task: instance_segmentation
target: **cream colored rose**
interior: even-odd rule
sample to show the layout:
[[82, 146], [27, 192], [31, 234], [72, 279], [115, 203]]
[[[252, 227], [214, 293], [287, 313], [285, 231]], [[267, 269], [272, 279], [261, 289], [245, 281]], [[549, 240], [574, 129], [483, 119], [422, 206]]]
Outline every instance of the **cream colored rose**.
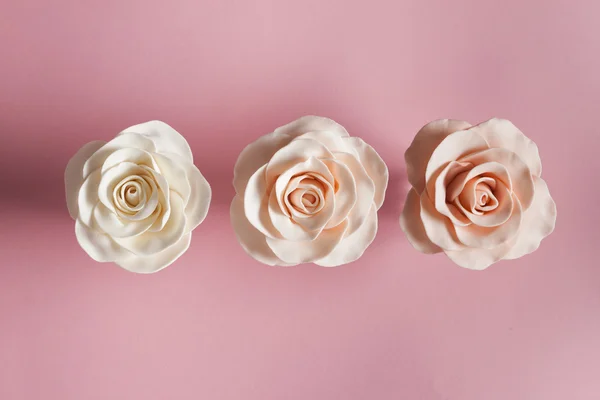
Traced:
[[101, 262], [113, 262], [130, 271], [140, 273], [155, 272], [169, 265], [188, 249], [191, 237], [191, 231], [202, 222], [207, 213], [211, 197], [210, 186], [193, 163], [192, 153], [186, 140], [170, 126], [160, 121], [153, 121], [127, 128], [110, 142], [91, 142], [81, 148], [68, 164], [65, 173], [66, 195], [69, 212], [76, 222], [76, 237], [82, 248], [95, 260]]
[[234, 186], [237, 193], [231, 204], [231, 220], [239, 241], [248, 254], [265, 264], [286, 266], [312, 262], [322, 266], [335, 266], [351, 262], [359, 258], [375, 237], [377, 229], [377, 211], [383, 202], [388, 179], [388, 171], [386, 165], [372, 147], [359, 138], [351, 137], [342, 126], [327, 118], [308, 116], [279, 128], [247, 146], [239, 156], [234, 173]]
[[443, 251], [456, 263], [462, 267], [481, 270], [502, 259], [514, 259], [532, 252], [538, 248], [541, 240], [553, 231], [556, 217], [556, 207], [545, 182], [540, 177], [542, 168], [537, 146], [509, 121], [501, 119], [492, 119], [475, 126], [463, 121], [451, 120], [440, 120], [429, 123], [420, 130], [405, 155], [408, 177], [413, 187], [409, 192], [400, 222], [402, 227], [413, 247], [425, 253], [435, 253]]

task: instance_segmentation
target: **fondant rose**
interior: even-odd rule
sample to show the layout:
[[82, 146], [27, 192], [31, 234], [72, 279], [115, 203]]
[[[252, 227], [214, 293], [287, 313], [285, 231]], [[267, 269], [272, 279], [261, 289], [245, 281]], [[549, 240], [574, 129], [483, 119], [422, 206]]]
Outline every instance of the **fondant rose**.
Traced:
[[145, 273], [155, 272], [169, 265], [188, 249], [191, 237], [191, 231], [202, 222], [207, 213], [211, 197], [210, 186], [193, 163], [192, 153], [186, 140], [170, 126], [160, 121], [153, 121], [128, 128], [108, 143], [96, 141], [83, 146], [68, 164], [65, 172], [66, 194], [69, 213], [76, 222], [75, 231], [78, 242], [91, 258], [100, 262], [113, 262], [132, 272]]
[[532, 252], [537, 249], [542, 239], [553, 231], [556, 217], [556, 207], [545, 182], [540, 177], [542, 168], [537, 146], [509, 121], [501, 119], [492, 119], [475, 126], [463, 121], [451, 120], [440, 120], [429, 123], [420, 130], [405, 154], [408, 178], [412, 185], [400, 220], [402, 228], [413, 246], [424, 253], [435, 253], [443, 251], [456, 263], [462, 267], [481, 270], [502, 259], [514, 259]]
[[387, 167], [374, 149], [359, 138], [351, 137], [342, 126], [327, 118], [307, 116], [280, 128], [249, 145], [241, 152], [235, 167], [233, 183], [237, 193], [231, 204], [231, 220], [239, 240], [246, 252], [259, 261], [271, 265], [293, 265], [310, 262], [323, 266], [335, 266], [351, 262], [359, 258], [375, 237], [377, 229], [377, 211], [383, 202], [388, 179]]

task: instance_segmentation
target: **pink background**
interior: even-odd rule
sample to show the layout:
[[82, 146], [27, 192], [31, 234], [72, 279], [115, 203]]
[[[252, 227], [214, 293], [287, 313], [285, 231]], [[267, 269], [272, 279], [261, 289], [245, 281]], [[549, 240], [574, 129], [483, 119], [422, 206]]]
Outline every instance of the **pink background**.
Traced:
[[[600, 398], [600, 266], [598, 262], [599, 191], [598, 122], [600, 91], [600, 2], [591, 0], [413, 1], [273, 0], [167, 1], [0, 0], [0, 400], [262, 399], [589, 400]], [[332, 117], [377, 148], [391, 170], [390, 190], [380, 214], [379, 235], [360, 261], [333, 270], [310, 265], [289, 268], [266, 267], [250, 259], [238, 245], [229, 222], [232, 171], [237, 155], [248, 142], [306, 113]], [[544, 164], [544, 175], [560, 212], [556, 230], [536, 253], [516, 261], [499, 263], [482, 273], [458, 268], [443, 256], [425, 256], [412, 249], [397, 224], [407, 186], [402, 157], [415, 132], [426, 122], [441, 117], [463, 118], [475, 123], [493, 116], [509, 118], [538, 144]], [[173, 266], [155, 275], [137, 276], [110, 264], [96, 264], [78, 247], [64, 201], [62, 174], [69, 158], [83, 144], [94, 139], [109, 139], [124, 127], [151, 119], [163, 119], [188, 137], [198, 166], [213, 185], [214, 197], [208, 218], [195, 232], [190, 250]]]

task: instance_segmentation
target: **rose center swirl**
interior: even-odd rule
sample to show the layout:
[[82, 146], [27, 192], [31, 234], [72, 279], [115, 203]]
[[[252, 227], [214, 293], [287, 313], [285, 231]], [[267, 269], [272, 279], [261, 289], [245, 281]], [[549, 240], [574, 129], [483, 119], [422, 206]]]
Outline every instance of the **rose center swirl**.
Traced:
[[324, 195], [325, 189], [322, 182], [317, 177], [311, 176], [301, 176], [294, 184], [295, 188], [291, 187], [285, 201], [289, 212], [293, 210], [301, 214], [308, 216], [318, 213], [325, 206], [325, 199]]
[[134, 175], [125, 178], [118, 184], [116, 186], [113, 193], [113, 198], [115, 206], [118, 210], [127, 214], [133, 214], [142, 209], [146, 204], [150, 188], [144, 177]]

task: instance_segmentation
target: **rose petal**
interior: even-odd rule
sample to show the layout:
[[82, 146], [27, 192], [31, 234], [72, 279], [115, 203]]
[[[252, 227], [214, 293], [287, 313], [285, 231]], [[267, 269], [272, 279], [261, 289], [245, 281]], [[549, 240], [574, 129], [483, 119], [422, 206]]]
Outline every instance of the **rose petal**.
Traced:
[[421, 212], [420, 213], [421, 218], [425, 231], [431, 242], [445, 250], [459, 250], [465, 247], [461, 242], [459, 242], [456, 236], [455, 227], [448, 218], [437, 211], [432, 201], [425, 191], [420, 197]]
[[485, 140], [473, 130], [467, 130], [465, 131], [458, 131], [451, 134], [446, 137], [433, 152], [427, 166], [425, 174], [425, 181], [429, 182], [432, 176], [447, 163], [451, 161], [461, 161], [468, 162], [468, 160], [460, 158], [472, 153], [481, 151], [489, 148]]
[[240, 195], [236, 195], [231, 203], [230, 214], [230, 219], [236, 235], [243, 249], [253, 258], [262, 263], [269, 265], [274, 265], [285, 266], [289, 265], [278, 258], [267, 244], [265, 235], [259, 231], [250, 223], [246, 217], [244, 209], [244, 198]]
[[352, 234], [344, 238], [334, 249], [328, 256], [314, 262], [318, 265], [326, 267], [333, 267], [349, 263], [355, 261], [361, 257], [365, 251], [373, 241], [376, 236], [378, 223], [377, 216], [377, 208], [373, 204], [365, 222]]
[[476, 177], [481, 175], [491, 177], [500, 181], [510, 190], [512, 190], [512, 184], [509, 172], [504, 165], [497, 162], [484, 162], [484, 163], [474, 166], [468, 171], [459, 174], [447, 185], [447, 201], [453, 201], [458, 197], [463, 190], [467, 182]]
[[477, 248], [492, 249], [506, 242], [516, 235], [520, 229], [522, 218], [522, 207], [516, 195], [513, 195], [512, 202], [513, 202], [512, 213], [509, 219], [504, 223], [498, 226], [486, 227], [488, 226], [480, 226], [473, 224], [467, 227], [455, 226], [456, 234], [460, 242], [471, 248]]
[[519, 199], [524, 210], [528, 209], [533, 201], [534, 191], [534, 186], [533, 181], [529, 167], [520, 158], [517, 154], [509, 150], [501, 148], [492, 148], [480, 152], [474, 153], [462, 158], [460, 161], [473, 163], [475, 165], [491, 162], [495, 162], [504, 166], [508, 172], [513, 191]]
[[92, 222], [93, 211], [96, 205], [99, 201], [98, 193], [98, 189], [102, 176], [101, 172], [99, 169], [92, 172], [84, 181], [78, 193], [78, 206], [79, 212], [78, 217], [85, 225], [90, 226]]
[[107, 143], [95, 152], [85, 163], [83, 169], [83, 173], [86, 177], [95, 170], [101, 168], [107, 158], [118, 149], [127, 148], [134, 148], [150, 152], [154, 152], [156, 148], [153, 142], [149, 139], [139, 134], [133, 133], [122, 133]]
[[180, 133], [164, 122], [155, 120], [132, 126], [124, 130], [120, 135], [126, 134], [132, 132], [142, 135], [153, 142], [158, 153], [172, 153], [181, 157], [186, 161], [193, 164], [193, 158], [191, 150], [187, 141]]
[[492, 249], [470, 248], [466, 248], [456, 251], [445, 251], [446, 255], [454, 262], [458, 265], [462, 267], [474, 270], [484, 270], [492, 264], [502, 259], [510, 248], [511, 244], [510, 242], [505, 242]]
[[346, 153], [335, 153], [335, 159], [343, 163], [351, 172], [355, 182], [357, 198], [354, 206], [348, 215], [348, 221], [349, 225], [347, 235], [353, 234], [365, 221], [374, 202], [375, 189], [375, 185], [358, 159], [350, 154]]
[[311, 241], [295, 241], [276, 239], [267, 237], [267, 243], [278, 258], [289, 264], [296, 264], [316, 261], [324, 258], [333, 251], [336, 246], [341, 242], [348, 228], [348, 221], [346, 220], [336, 227], [322, 231], [320, 235], [315, 239]]
[[77, 240], [79, 244], [91, 258], [98, 262], [111, 262], [126, 256], [130, 253], [120, 246], [109, 236], [99, 231], [86, 226], [83, 222], [77, 219], [75, 225], [75, 231]]
[[159, 173], [144, 166], [142, 166], [153, 178], [157, 188], [158, 196], [158, 202], [160, 205], [161, 210], [156, 221], [149, 230], [151, 232], [156, 232], [162, 230], [170, 218], [171, 210], [171, 203], [170, 201], [171, 193], [169, 185], [165, 178]]
[[183, 165], [186, 169], [186, 176], [188, 180], [190, 188], [190, 195], [185, 207], [186, 225], [185, 231], [189, 232], [201, 224], [206, 217], [210, 206], [212, 195], [212, 191], [208, 182], [195, 165], [191, 164]]
[[359, 155], [351, 142], [347, 141], [347, 133], [343, 137], [339, 132], [323, 131], [314, 131], [305, 133], [299, 136], [295, 140], [309, 139], [317, 141], [324, 145], [330, 152], [346, 152], [358, 157]]
[[64, 178], [65, 182], [66, 200], [69, 213], [72, 218], [76, 219], [79, 211], [78, 206], [78, 193], [85, 178], [83, 171], [83, 167], [86, 161], [100, 148], [106, 143], [99, 140], [84, 144], [70, 160], [67, 165]]
[[[305, 228], [304, 226], [294, 221], [288, 216], [283, 213], [277, 200], [277, 196], [274, 190], [272, 191], [270, 197], [268, 210], [270, 219], [274, 226], [281, 235], [283, 240], [298, 241], [315, 239], [321, 232], [327, 221], [324, 222], [320, 228], [310, 229]], [[330, 207], [329, 215], [333, 214], [333, 207]], [[311, 216], [305, 220], [315, 219], [315, 216]]]
[[271, 237], [281, 237], [279, 232], [274, 227], [269, 216], [268, 207], [270, 192], [266, 192], [269, 188], [266, 181], [265, 176], [267, 165], [264, 165], [253, 174], [249, 180], [244, 195], [244, 204], [246, 217], [253, 226], [265, 235]]
[[178, 242], [184, 234], [185, 223], [184, 206], [183, 201], [177, 193], [173, 192], [170, 196], [171, 210], [169, 219], [161, 231], [155, 232], [147, 231], [140, 235], [132, 237], [122, 238], [115, 238], [116, 242], [123, 247], [136, 255], [147, 256], [158, 253]]
[[234, 175], [233, 184], [237, 194], [243, 195], [248, 182], [253, 173], [259, 168], [267, 163], [276, 152], [291, 142], [294, 137], [284, 134], [274, 132], [261, 137], [254, 142], [245, 147], [238, 157], [237, 161], [234, 168]]
[[513, 123], [505, 119], [493, 118], [474, 127], [478, 132], [488, 143], [491, 148], [504, 148], [517, 154], [528, 166], [533, 176], [541, 176], [542, 166], [538, 149], [536, 144], [522, 133]]
[[114, 238], [124, 238], [138, 235], [149, 229], [156, 219], [157, 216], [135, 221], [136, 220], [123, 220], [111, 210], [107, 208], [101, 202], [96, 205], [94, 212], [94, 221], [101, 230]]
[[423, 192], [425, 188], [425, 174], [428, 162], [436, 147], [450, 134], [459, 131], [468, 129], [471, 125], [468, 122], [456, 120], [443, 119], [434, 121], [427, 124], [418, 131], [410, 146], [404, 154], [408, 179], [412, 186], [416, 189], [419, 194]]
[[276, 129], [274, 133], [281, 133], [296, 137], [308, 132], [321, 131], [327, 131], [342, 137], [348, 136], [348, 134], [344, 127], [336, 122], [328, 118], [315, 116], [304, 116], [297, 120]]
[[[434, 198], [435, 207], [437, 211], [451, 220], [454, 225], [467, 226], [471, 224], [471, 222], [456, 206], [447, 202], [447, 187], [457, 176], [472, 168], [472, 164], [452, 161], [440, 172], [438, 177], [430, 180], [427, 185], [427, 190], [430, 196]], [[435, 188], [432, 190], [429, 188], [431, 187]]]
[[116, 260], [116, 264], [125, 269], [131, 272], [145, 274], [157, 272], [165, 268], [171, 264], [183, 254], [189, 247], [191, 240], [191, 233], [182, 236], [176, 243], [162, 251], [148, 256], [140, 256], [132, 254], [122, 257]]
[[387, 187], [389, 176], [388, 168], [377, 152], [369, 145], [361, 139], [357, 137], [352, 137], [344, 139], [345, 140], [352, 144], [352, 145], [358, 154], [359, 158], [367, 173], [375, 185], [374, 202], [378, 210], [383, 204]]
[[107, 157], [101, 167], [102, 172], [104, 173], [113, 167], [125, 162], [140, 165], [144, 165], [152, 169], [157, 169], [157, 165], [154, 160], [151, 154], [147, 151], [134, 148], [122, 148], [116, 150]]
[[400, 219], [400, 226], [405, 233], [409, 241], [414, 248], [423, 253], [430, 254], [438, 253], [442, 251], [442, 249], [431, 241], [427, 235], [421, 217], [421, 210], [420, 197], [415, 188], [412, 188], [408, 193]]
[[323, 159], [322, 161], [331, 172], [335, 179], [337, 186], [335, 193], [335, 211], [331, 217], [325, 228], [328, 229], [341, 223], [348, 215], [356, 203], [358, 195], [357, 194], [356, 184], [351, 171], [343, 162], [330, 159]]
[[315, 140], [307, 139], [298, 139], [293, 141], [275, 153], [267, 165], [265, 178], [268, 183], [274, 182], [277, 177], [287, 171], [295, 165], [305, 161], [312, 157], [319, 159], [322, 158], [333, 158], [332, 153], [322, 144]]
[[187, 204], [190, 196], [191, 189], [189, 180], [186, 173], [187, 162], [175, 159], [170, 155], [165, 155], [158, 153], [154, 153], [152, 156], [158, 167], [153, 170], [159, 171], [168, 183], [169, 189], [178, 193], [184, 201], [184, 204]]
[[532, 205], [524, 214], [521, 228], [515, 240], [515, 244], [504, 257], [506, 259], [515, 259], [521, 257], [534, 251], [539, 247], [541, 240], [550, 234], [554, 230], [557, 212], [555, 204], [549, 192], [546, 182], [542, 179], [534, 176], [535, 194]]

